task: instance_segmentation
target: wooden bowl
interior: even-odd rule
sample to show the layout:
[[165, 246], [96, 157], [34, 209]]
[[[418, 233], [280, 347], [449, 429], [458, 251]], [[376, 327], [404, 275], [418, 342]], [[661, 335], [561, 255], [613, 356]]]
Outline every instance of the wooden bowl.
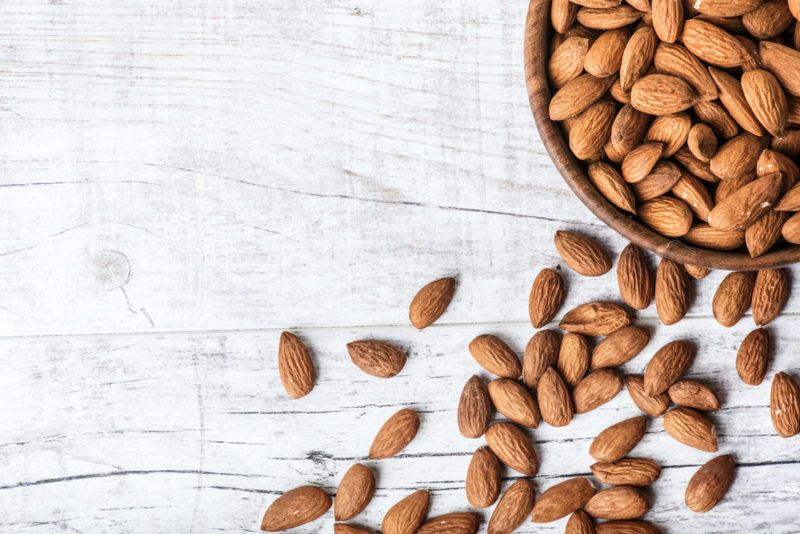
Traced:
[[619, 210], [604, 198], [589, 180], [581, 163], [574, 157], [561, 130], [549, 117], [548, 108], [551, 95], [546, 68], [549, 51], [550, 19], [550, 0], [530, 0], [525, 29], [524, 45], [525, 77], [530, 106], [542, 140], [556, 167], [575, 194], [601, 220], [620, 234], [641, 247], [682, 264], [688, 263], [713, 269], [738, 270], [752, 270], [782, 266], [800, 261], [800, 247], [788, 246], [771, 251], [753, 259], [745, 252], [721, 252], [693, 246], [660, 235]]

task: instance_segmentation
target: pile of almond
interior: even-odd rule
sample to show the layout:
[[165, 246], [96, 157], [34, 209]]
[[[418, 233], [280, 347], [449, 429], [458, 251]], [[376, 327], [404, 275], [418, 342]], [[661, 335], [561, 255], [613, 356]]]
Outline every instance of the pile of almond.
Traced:
[[[674, 340], [656, 350], [640, 374], [622, 375], [617, 368], [635, 358], [650, 343], [650, 330], [634, 324], [633, 310], [647, 309], [653, 300], [663, 325], [675, 324], [687, 313], [691, 280], [703, 278], [709, 271], [661, 259], [654, 277], [646, 254], [631, 243], [619, 254], [616, 271], [621, 302], [588, 302], [564, 313], [556, 328], [538, 330], [528, 342], [521, 360], [502, 338], [489, 334], [478, 335], [467, 346], [472, 357], [492, 378], [473, 375], [463, 387], [457, 410], [458, 429], [464, 437], [486, 441], [474, 451], [465, 476], [465, 498], [474, 510], [495, 506], [488, 520], [489, 534], [511, 534], [529, 517], [536, 523], [551, 522], [568, 516], [566, 534], [606, 533], [653, 534], [661, 529], [642, 519], [651, 507], [645, 488], [657, 480], [662, 469], [654, 460], [630, 455], [644, 436], [649, 418], [660, 418], [664, 431], [675, 440], [677, 451], [682, 445], [713, 454], [720, 449], [712, 414], [721, 408], [717, 394], [704, 382], [682, 377], [695, 357], [695, 347], [690, 340]], [[758, 385], [765, 379], [769, 365], [769, 333], [763, 326], [777, 317], [788, 297], [789, 280], [782, 269], [731, 273], [721, 282], [711, 303], [716, 318], [726, 328], [738, 322], [750, 308], [757, 328], [743, 339], [736, 357], [736, 370], [745, 384]], [[539, 458], [529, 431], [544, 423], [558, 428], [569, 425], [575, 415], [588, 413], [614, 398], [624, 388], [643, 415], [612, 423], [591, 442], [586, 468], [594, 477], [578, 476], [547, 487], [536, 499], [533, 480], [539, 470]], [[369, 528], [346, 523], [364, 510], [374, 495], [376, 484], [373, 469], [356, 462], [343, 474], [334, 501], [322, 487], [304, 486], [288, 491], [269, 506], [260, 525], [264, 531], [281, 531], [314, 521], [333, 505], [336, 534], [369, 533]], [[385, 513], [381, 528], [386, 534], [475, 534], [482, 520], [481, 514], [465, 509], [426, 519], [431, 494], [424, 488], [402, 498]], [[711, 458], [686, 481], [685, 505], [694, 512], [708, 512], [723, 498], [734, 480], [736, 464], [732, 453]], [[279, 370], [286, 393], [295, 398], [308, 394], [314, 387], [314, 365], [308, 350], [299, 338], [285, 331], [281, 337], [278, 354]], [[559, 230], [554, 245], [567, 266], [583, 276], [600, 276], [612, 270], [612, 260], [600, 244], [582, 234]], [[347, 348], [353, 363], [365, 373], [382, 379], [396, 376], [407, 362], [404, 350], [386, 341], [369, 339], [350, 342]], [[559, 270], [543, 269], [534, 280], [528, 302], [531, 323], [536, 330], [550, 324], [560, 311], [567, 291]], [[800, 389], [792, 376], [780, 371], [772, 379], [770, 408], [773, 425], [779, 435], [787, 438], [800, 433]], [[397, 455], [415, 438], [421, 422], [415, 410], [404, 408], [388, 419], [375, 436], [367, 457], [374, 462]], [[443, 314], [454, 295], [456, 281], [447, 277], [424, 286], [412, 301], [409, 312], [410, 322], [419, 329], [429, 326]], [[504, 466], [520, 475], [502, 492]]]
[[561, 122], [575, 156], [586, 163], [589, 180], [614, 205], [666, 237], [679, 238], [689, 244], [715, 250], [746, 249], [753, 258], [766, 252], [782, 241], [800, 245], [800, 168], [797, 163], [800, 147], [800, 8], [799, 0], [607, 0], [551, 0], [552, 41], [547, 73], [555, 92], [549, 104], [550, 119]]

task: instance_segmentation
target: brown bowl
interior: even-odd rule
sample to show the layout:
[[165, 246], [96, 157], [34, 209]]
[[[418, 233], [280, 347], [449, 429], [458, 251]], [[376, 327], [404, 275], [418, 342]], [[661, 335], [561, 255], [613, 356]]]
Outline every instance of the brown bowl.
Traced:
[[583, 167], [571, 152], [565, 138], [560, 129], [549, 117], [548, 108], [551, 94], [546, 69], [551, 28], [549, 19], [550, 11], [550, 0], [530, 0], [525, 29], [524, 44], [525, 78], [531, 109], [541, 138], [556, 167], [575, 194], [597, 217], [630, 241], [659, 255], [683, 264], [687, 263], [714, 269], [739, 270], [752, 270], [782, 266], [800, 261], [800, 247], [792, 246], [777, 249], [754, 258], [743, 252], [722, 252], [692, 246], [660, 235], [619, 210], [601, 195], [587, 177]]

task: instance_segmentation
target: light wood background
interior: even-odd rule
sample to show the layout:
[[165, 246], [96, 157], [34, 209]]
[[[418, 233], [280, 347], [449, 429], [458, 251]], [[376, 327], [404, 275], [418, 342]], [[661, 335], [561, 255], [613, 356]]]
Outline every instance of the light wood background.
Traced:
[[[482, 442], [459, 437], [454, 414], [461, 386], [478, 369], [465, 347], [477, 333], [496, 332], [520, 352], [533, 332], [527, 320], [527, 292], [538, 269], [559, 264], [551, 239], [558, 228], [580, 228], [618, 250], [624, 245], [569, 193], [541, 147], [526, 102], [522, 73], [523, 0], [373, 0], [333, 1], [8, 0], [0, 4], [0, 335], [0, 532], [253, 532], [265, 508], [279, 493], [303, 483], [321, 484], [332, 492], [351, 462], [364, 458], [376, 429], [398, 407], [415, 406], [424, 418], [419, 436], [400, 457], [377, 463], [379, 491], [358, 522], [376, 527], [388, 506], [418, 487], [433, 490], [432, 514], [465, 509], [464, 477], [471, 453]], [[733, 369], [736, 346], [753, 325], [750, 317], [728, 330], [710, 318], [710, 299], [723, 273], [715, 273], [697, 286], [690, 317], [672, 328], [658, 327], [652, 306], [638, 320], [654, 329], [654, 341], [625, 369], [639, 372], [655, 349], [673, 338], [695, 339], [701, 349], [690, 373], [716, 386], [725, 407], [716, 415], [722, 451], [737, 454], [738, 477], [726, 500], [707, 515], [692, 514], [683, 504], [683, 488], [694, 470], [711, 456], [674, 443], [655, 420], [635, 453], [662, 461], [665, 471], [652, 489], [653, 510], [647, 517], [669, 532], [799, 532], [798, 439], [779, 439], [768, 420], [769, 385], [744, 387]], [[538, 491], [568, 476], [588, 473], [590, 440], [603, 427], [637, 412], [624, 391], [613, 402], [559, 430], [544, 426], [532, 432], [542, 461]], [[289, 402], [276, 375], [278, 333], [288, 328], [301, 335], [313, 350], [320, 378], [311, 396]], [[388, 382], [367, 377], [351, 364], [344, 349], [347, 341], [372, 336], [398, 342], [411, 353], [403, 373]], [[421, 284], [446, 274], [460, 279], [456, 299], [438, 325], [419, 333], [407, 324], [407, 303]], [[782, 369], [797, 374], [800, 299], [795, 298], [771, 329], [777, 345], [769, 376]], [[593, 281], [566, 272], [569, 305], [617, 294], [614, 273]], [[519, 532], [561, 532], [563, 523], [525, 525]], [[298, 532], [331, 532], [332, 514]]]

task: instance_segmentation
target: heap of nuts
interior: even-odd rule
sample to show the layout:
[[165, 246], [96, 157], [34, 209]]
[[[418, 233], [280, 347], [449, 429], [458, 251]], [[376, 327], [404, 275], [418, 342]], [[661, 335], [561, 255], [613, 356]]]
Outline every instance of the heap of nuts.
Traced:
[[555, 92], [549, 104], [549, 118], [561, 122], [574, 155], [586, 163], [588, 178], [608, 201], [662, 235], [704, 248], [725, 251], [745, 248], [752, 257], [760, 256], [782, 241], [800, 245], [800, 171], [797, 162], [800, 149], [800, 0], [589, 0], [551, 0], [551, 23], [554, 30], [548, 64], [549, 81]]

